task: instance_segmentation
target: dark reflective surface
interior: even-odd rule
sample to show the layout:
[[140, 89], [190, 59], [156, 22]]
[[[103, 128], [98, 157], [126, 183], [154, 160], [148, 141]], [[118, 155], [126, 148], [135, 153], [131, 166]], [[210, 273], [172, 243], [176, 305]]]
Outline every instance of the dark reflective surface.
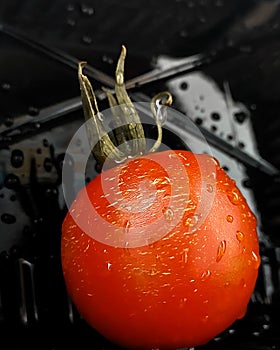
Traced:
[[[189, 70], [207, 75], [220, 87], [228, 81], [234, 101], [240, 101], [250, 113], [240, 110], [233, 113], [233, 119], [243, 129], [250, 118], [256, 140], [255, 152], [280, 168], [280, 120], [279, 116], [280, 92], [280, 11], [278, 1], [233, 1], [214, 0], [163, 2], [97, 1], [79, 2], [39, 0], [26, 2], [5, 0], [0, 2], [0, 68], [0, 214], [0, 319], [1, 349], [43, 349], [88, 348], [90, 343], [94, 349], [117, 349], [88, 326], [79, 316], [66, 294], [60, 264], [60, 227], [66, 211], [61, 188], [61, 170], [64, 163], [72, 171], [72, 161], [64, 157], [66, 148], [71, 138], [84, 120], [76, 98], [79, 94], [75, 59], [85, 59], [95, 68], [113, 77], [115, 64], [122, 42], [128, 46], [127, 75], [128, 80], [155, 68], [164, 54], [175, 58], [183, 58], [193, 55], [200, 55], [197, 65]], [[261, 244], [262, 263], [257, 284], [245, 317], [201, 349], [280, 349], [280, 303], [280, 185], [279, 176], [269, 176], [249, 166], [239, 180], [253, 197], [259, 216], [262, 239]], [[236, 144], [237, 137], [232, 133], [226, 134], [223, 122], [225, 116], [212, 109], [205, 109], [204, 100], [200, 98], [196, 108], [195, 123], [247, 153], [249, 140], [243, 139]], [[169, 77], [142, 85], [131, 90], [131, 94], [144, 93], [150, 97], [182, 75], [175, 72]], [[174, 96], [176, 109], [182, 109], [178, 91], [186, 93], [193, 87], [187, 74]], [[89, 179], [96, 175], [94, 160], [88, 166], [86, 177]], [[171, 147], [178, 147], [178, 140], [171, 135], [164, 134]], [[5, 28], [31, 39], [31, 42], [7, 34]], [[103, 83], [93, 80], [94, 88], [99, 89]], [[67, 55], [57, 51], [48, 51], [48, 47], [63, 50]], [[221, 164], [230, 171], [232, 163]], [[101, 100], [99, 105], [104, 109], [107, 101]]]

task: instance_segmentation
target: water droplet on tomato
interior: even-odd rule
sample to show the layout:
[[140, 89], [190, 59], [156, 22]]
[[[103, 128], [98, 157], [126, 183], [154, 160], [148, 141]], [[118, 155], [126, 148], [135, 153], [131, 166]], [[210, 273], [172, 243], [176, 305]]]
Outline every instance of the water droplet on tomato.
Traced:
[[107, 264], [107, 270], [110, 270], [112, 265], [109, 261]]
[[255, 268], [258, 269], [260, 265], [260, 259], [258, 255], [253, 251], [252, 252], [252, 259], [254, 263]]
[[227, 218], [227, 222], [232, 223], [233, 221], [233, 216], [232, 215], [228, 215]]
[[177, 156], [175, 152], [171, 152], [173, 153], [169, 153], [168, 156], [170, 159], [175, 158], [177, 158]]
[[218, 247], [216, 259], [216, 262], [219, 262], [221, 260], [225, 253], [226, 249], [226, 241], [224, 240], [222, 240], [219, 245]]
[[228, 198], [232, 204], [236, 205], [238, 204], [240, 200], [239, 195], [236, 190], [237, 189], [233, 189], [227, 193]]
[[209, 315], [205, 315], [202, 320], [204, 321], [202, 322], [207, 322], [209, 319]]
[[182, 256], [182, 261], [184, 264], [187, 263], [188, 259], [188, 253], [189, 249], [187, 248], [186, 247], [183, 251]]
[[244, 288], [248, 287], [247, 286], [247, 284], [244, 278], [242, 278], [240, 282], [240, 285]]
[[180, 151], [179, 156], [186, 161], [188, 160], [186, 156], [182, 153]]
[[211, 184], [207, 184], [206, 187], [207, 191], [210, 193], [214, 192], [213, 191], [213, 186]]
[[242, 242], [244, 240], [244, 236], [243, 232], [239, 231], [236, 232], [236, 237], [239, 242]]
[[131, 222], [128, 220], [127, 219], [124, 223], [123, 229], [123, 233], [126, 234], [128, 234], [129, 230], [131, 226]]
[[164, 214], [165, 220], [170, 222], [171, 221], [173, 220], [174, 214], [173, 210], [170, 208], [169, 208], [165, 210]]
[[201, 281], [206, 281], [211, 275], [211, 271], [209, 270], [204, 271], [201, 275]]
[[187, 206], [185, 210], [188, 211], [194, 211], [196, 209], [196, 205], [195, 204], [192, 200], [188, 200], [187, 202]]
[[199, 216], [197, 215], [192, 216], [188, 217], [185, 221], [185, 226], [189, 226], [191, 227], [197, 224], [199, 219]]

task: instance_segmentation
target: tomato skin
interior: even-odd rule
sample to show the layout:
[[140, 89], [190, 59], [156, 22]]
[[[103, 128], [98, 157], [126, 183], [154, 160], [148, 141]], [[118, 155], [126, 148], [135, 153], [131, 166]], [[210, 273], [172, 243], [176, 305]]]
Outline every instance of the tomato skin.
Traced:
[[[106, 171], [90, 182], [78, 195], [64, 221], [62, 231], [62, 264], [66, 285], [70, 296], [81, 314], [89, 324], [110, 340], [130, 349], [173, 349], [204, 344], [244, 315], [257, 278], [260, 260], [255, 218], [240, 191], [215, 160], [207, 155], [198, 155], [185, 151], [165, 151], [129, 161], [128, 163]], [[147, 232], [152, 235], [155, 228], [152, 223], [161, 224], [160, 237], [144, 244], [138, 242], [133, 246], [133, 239], [127, 247], [113, 237], [129, 236], [129, 232]], [[182, 164], [187, 177], [179, 176], [174, 181], [170, 175], [179, 174], [180, 167], [172, 166], [172, 157]], [[201, 205], [201, 190], [203, 186], [212, 197]], [[119, 192], [126, 206], [116, 205], [114, 200]], [[149, 182], [156, 196], [147, 202]], [[198, 222], [203, 209], [207, 214]], [[108, 245], [102, 237], [108, 233]], [[95, 211], [88, 205], [87, 194]], [[111, 186], [116, 178], [119, 186]], [[137, 210], [130, 209], [130, 203], [136, 206]], [[86, 223], [81, 230], [81, 222]], [[88, 235], [87, 226], [92, 231]], [[182, 190], [188, 191], [187, 196]]]

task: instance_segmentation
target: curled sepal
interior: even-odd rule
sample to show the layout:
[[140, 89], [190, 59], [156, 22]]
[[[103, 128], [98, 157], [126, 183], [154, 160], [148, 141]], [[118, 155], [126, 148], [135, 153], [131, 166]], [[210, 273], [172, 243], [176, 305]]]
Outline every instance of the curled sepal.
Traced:
[[117, 65], [116, 72], [116, 78], [115, 91], [117, 100], [119, 105], [123, 112], [123, 117], [129, 129], [129, 139], [132, 140], [132, 146], [133, 152], [132, 156], [139, 155], [145, 153], [146, 146], [146, 142], [143, 127], [140, 120], [139, 116], [126, 90], [124, 80], [124, 65], [126, 54], [126, 49], [123, 44], [121, 52]]
[[[113, 118], [111, 124], [113, 128], [109, 134], [105, 129], [102, 116], [99, 111], [96, 98], [91, 85], [87, 77], [82, 72], [85, 61], [79, 64], [78, 74], [80, 85], [83, 108], [86, 122], [88, 137], [92, 152], [101, 168], [105, 161], [109, 160], [109, 165], [113, 162], [119, 163], [125, 161], [127, 158], [140, 156], [146, 153], [146, 141], [144, 131], [138, 114], [127, 93], [124, 82], [124, 65], [126, 53], [126, 49], [123, 45], [117, 65], [116, 72], [115, 97], [109, 90], [103, 89], [107, 95]], [[151, 106], [151, 110], [157, 126], [158, 132], [158, 138], [148, 152], [155, 152], [160, 146], [162, 139], [162, 127], [166, 119], [167, 113], [167, 108], [172, 104], [172, 97], [169, 92], [165, 91], [158, 94], [152, 99]]]
[[121, 161], [126, 157], [114, 144], [105, 130], [103, 125], [101, 113], [99, 111], [95, 95], [92, 88], [91, 84], [86, 76], [82, 72], [85, 62], [79, 63], [78, 74], [81, 92], [82, 102], [84, 114], [86, 122], [88, 137], [92, 152], [98, 163], [102, 166], [106, 159], [110, 158], [116, 161]]
[[115, 142], [114, 143], [120, 147], [120, 148], [127, 156], [132, 154], [133, 151], [131, 147], [131, 144], [127, 141], [131, 139], [130, 131], [125, 118], [122, 110], [114, 96], [110, 91], [105, 88], [102, 88], [106, 95], [114, 118], [113, 118], [111, 122], [113, 129], [113, 133], [115, 138]]

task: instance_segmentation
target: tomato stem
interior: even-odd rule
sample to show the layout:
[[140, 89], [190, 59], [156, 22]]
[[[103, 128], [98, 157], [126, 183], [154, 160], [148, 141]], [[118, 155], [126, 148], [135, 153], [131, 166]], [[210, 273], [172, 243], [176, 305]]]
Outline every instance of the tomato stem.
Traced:
[[126, 54], [126, 47], [122, 46], [121, 53], [117, 65], [115, 75], [115, 96], [108, 90], [103, 87], [103, 91], [106, 93], [113, 117], [115, 127], [114, 132], [114, 138], [106, 132], [103, 122], [103, 119], [98, 107], [97, 100], [90, 82], [82, 72], [85, 62], [79, 62], [78, 75], [80, 85], [83, 109], [86, 122], [87, 132], [93, 155], [100, 166], [108, 159], [118, 163], [130, 157], [134, 157], [142, 155], [148, 152], [155, 152], [160, 146], [162, 139], [162, 128], [167, 114], [166, 107], [172, 105], [172, 97], [170, 93], [166, 91], [157, 94], [151, 101], [151, 110], [157, 126], [158, 136], [153, 146], [146, 152], [146, 141], [144, 132], [139, 115], [126, 90], [124, 80], [124, 66]]

